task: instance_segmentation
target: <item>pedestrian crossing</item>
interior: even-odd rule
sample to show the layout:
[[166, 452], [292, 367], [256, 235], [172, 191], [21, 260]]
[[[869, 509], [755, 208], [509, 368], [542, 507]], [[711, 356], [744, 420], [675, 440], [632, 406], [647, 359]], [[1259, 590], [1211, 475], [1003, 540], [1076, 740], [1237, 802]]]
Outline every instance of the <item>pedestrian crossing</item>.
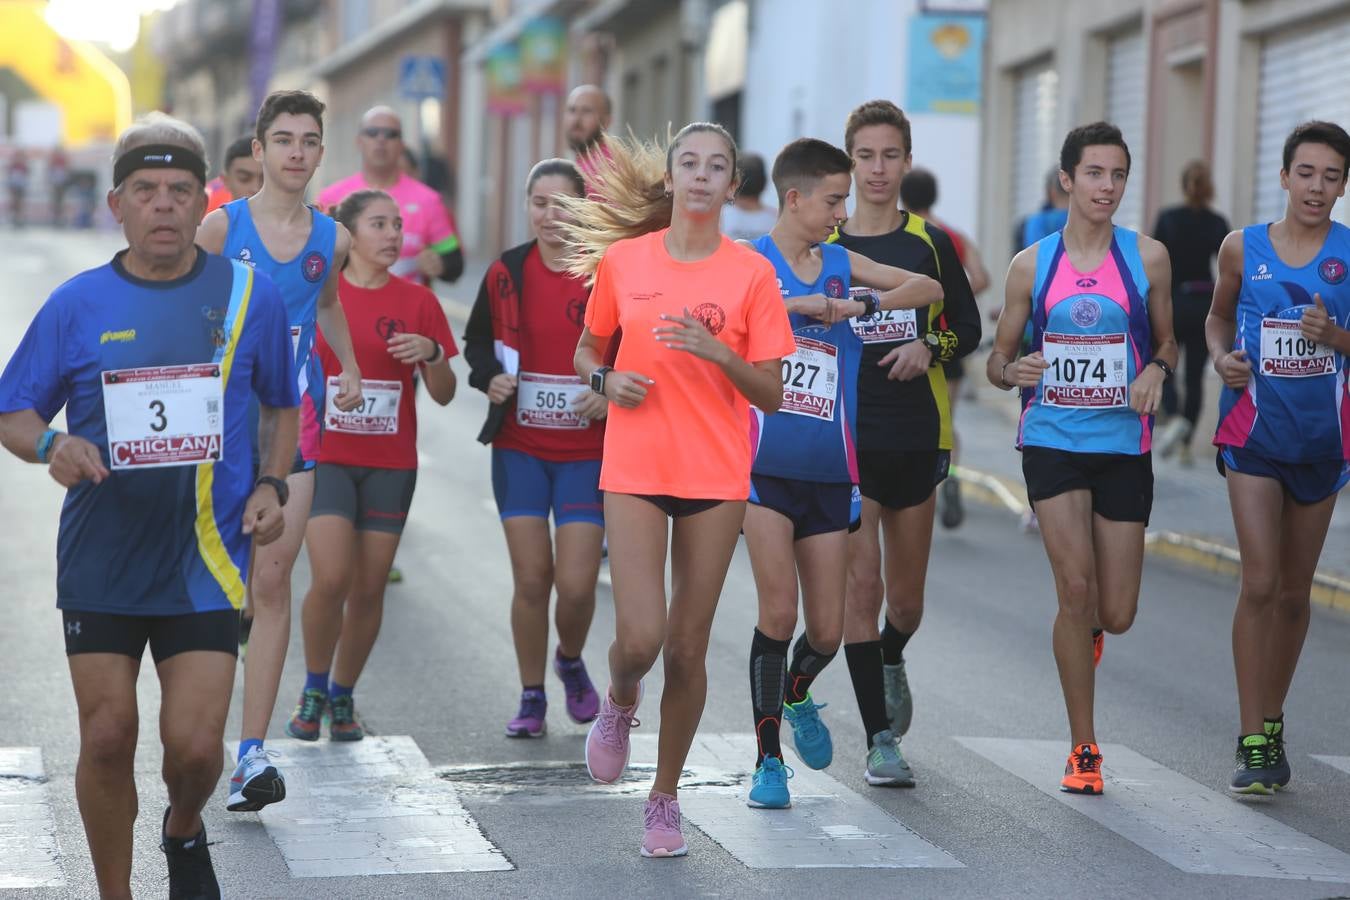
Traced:
[[[575, 826], [579, 802], [621, 802], [629, 808], [645, 794], [656, 759], [656, 735], [633, 735], [631, 772], [615, 786], [589, 783], [578, 760], [538, 760], [433, 768], [411, 736], [370, 736], [358, 743], [275, 741], [267, 744], [287, 779], [287, 799], [260, 812], [262, 830], [293, 878], [508, 872], [527, 863], [512, 855], [512, 834], [485, 829], [472, 813], [478, 803], [528, 806], [533, 816]], [[1060, 793], [1056, 775], [1063, 762], [1063, 741], [958, 736], [952, 739], [981, 760], [1017, 778], [1007, 790], [1037, 792], [1187, 874], [1350, 884], [1350, 853], [1301, 832], [1252, 804], [1201, 784], [1128, 747], [1104, 744], [1105, 796], [1089, 797]], [[907, 791], [854, 789], [827, 772], [795, 765], [790, 810], [754, 810], [744, 804], [756, 742], [752, 734], [699, 734], [691, 750], [679, 794], [687, 832], [695, 828], [747, 869], [964, 869], [977, 863], [923, 835], [905, 819]], [[59, 836], [40, 749], [0, 747], [0, 889], [63, 888], [71, 877], [61, 854], [88, 853], [75, 835]], [[1315, 760], [1350, 776], [1350, 756], [1313, 756]], [[1021, 802], [1009, 806], [1035, 818], [1034, 804]], [[73, 788], [70, 777], [59, 777], [57, 791]]]

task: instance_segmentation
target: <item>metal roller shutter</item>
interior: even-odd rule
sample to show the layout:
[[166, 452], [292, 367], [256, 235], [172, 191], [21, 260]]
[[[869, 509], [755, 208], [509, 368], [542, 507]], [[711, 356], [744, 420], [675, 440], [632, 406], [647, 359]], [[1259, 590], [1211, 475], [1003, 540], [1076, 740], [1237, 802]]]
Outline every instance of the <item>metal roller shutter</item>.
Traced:
[[1012, 153], [1013, 215], [1014, 221], [1039, 209], [1044, 201], [1044, 178], [1056, 161], [1059, 149], [1055, 132], [1058, 95], [1058, 75], [1048, 61], [1023, 69], [1017, 74], [1014, 86], [1014, 128]]
[[[1254, 221], [1267, 222], [1282, 218], [1286, 207], [1286, 196], [1279, 183], [1283, 144], [1290, 131], [1301, 122], [1316, 118], [1350, 126], [1350, 64], [1345, 59], [1350, 44], [1350, 16], [1341, 16], [1331, 21], [1320, 20], [1313, 26], [1275, 34], [1265, 40], [1261, 50], [1256, 163], [1254, 174]], [[1337, 203], [1335, 218], [1350, 224], [1350, 204], [1344, 198]]]
[[1142, 221], [1144, 200], [1144, 170], [1146, 114], [1146, 62], [1145, 43], [1141, 32], [1136, 31], [1110, 40], [1107, 45], [1107, 74], [1105, 115], [1107, 120], [1119, 127], [1130, 150], [1131, 170], [1126, 191], [1114, 219], [1117, 225], [1137, 230], [1147, 228]]

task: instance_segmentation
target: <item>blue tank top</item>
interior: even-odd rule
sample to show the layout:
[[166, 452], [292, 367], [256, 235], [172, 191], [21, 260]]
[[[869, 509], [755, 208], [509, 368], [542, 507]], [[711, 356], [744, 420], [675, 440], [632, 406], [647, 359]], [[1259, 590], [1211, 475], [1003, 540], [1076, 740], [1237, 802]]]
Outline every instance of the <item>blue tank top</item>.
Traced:
[[1077, 272], [1069, 261], [1060, 231], [1036, 243], [1036, 272], [1032, 294], [1032, 351], [1041, 351], [1049, 365], [1037, 387], [1022, 390], [1023, 409], [1017, 446], [1038, 446], [1085, 453], [1144, 454], [1151, 448], [1152, 417], [1138, 415], [1129, 406], [1129, 386], [1152, 357], [1152, 333], [1148, 313], [1149, 284], [1138, 248], [1138, 233], [1116, 226], [1109, 251], [1094, 273]]
[[1296, 268], [1282, 262], [1270, 240], [1267, 223], [1249, 226], [1243, 230], [1244, 267], [1236, 311], [1237, 325], [1234, 348], [1245, 350], [1253, 374], [1243, 391], [1221, 388], [1220, 417], [1214, 444], [1244, 448], [1281, 461], [1299, 463], [1350, 459], [1350, 401], [1346, 400], [1346, 358], [1327, 347], [1303, 339], [1300, 332], [1300, 317], [1314, 302], [1314, 293], [1320, 296], [1329, 314], [1341, 328], [1350, 327], [1350, 281], [1346, 280], [1350, 256], [1350, 229], [1334, 221], [1320, 251], [1307, 265]]
[[317, 301], [332, 264], [336, 240], [336, 224], [333, 219], [311, 208], [312, 223], [309, 237], [299, 254], [292, 260], [279, 262], [270, 254], [257, 231], [246, 198], [223, 205], [229, 221], [222, 256], [239, 260], [268, 276], [279, 290], [287, 309], [300, 394], [322, 392], [323, 382], [317, 360], [312, 351], [315, 337]]
[[[778, 412], [770, 417], [751, 407], [751, 443], [755, 453], [752, 473], [822, 483], [857, 483], [856, 434], [857, 377], [863, 345], [847, 319], [830, 326], [808, 316], [793, 313], [789, 316], [796, 343], [796, 352], [783, 360], [784, 402]], [[849, 295], [850, 278], [848, 250], [835, 244], [819, 244], [823, 264], [816, 280], [809, 284], [799, 280], [768, 234], [753, 241], [753, 246], [773, 264], [783, 297], [819, 294], [842, 299]]]

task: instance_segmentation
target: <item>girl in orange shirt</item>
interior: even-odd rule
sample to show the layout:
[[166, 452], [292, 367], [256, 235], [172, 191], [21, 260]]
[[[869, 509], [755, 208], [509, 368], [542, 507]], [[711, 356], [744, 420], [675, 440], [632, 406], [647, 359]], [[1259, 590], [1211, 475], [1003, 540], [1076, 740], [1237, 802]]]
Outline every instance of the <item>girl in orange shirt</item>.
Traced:
[[[605, 198], [568, 200], [577, 221], [569, 227], [573, 269], [595, 280], [575, 358], [577, 373], [611, 402], [600, 482], [604, 491], [617, 633], [609, 652], [611, 683], [586, 744], [587, 766], [596, 781], [616, 782], [626, 767], [643, 678], [663, 654], [667, 689], [662, 698], [657, 774], [646, 807], [642, 855], [666, 857], [686, 854], [675, 791], [704, 706], [707, 685], [705, 659], [713, 617], [744, 516], [751, 466], [748, 404], [773, 413], [782, 402], [781, 359], [795, 351], [793, 335], [772, 267], [761, 255], [724, 237], [719, 230], [721, 208], [735, 196], [737, 151], [731, 136], [717, 124], [694, 123], [680, 130], [667, 149], [609, 139], [612, 156], [597, 168], [595, 194]], [[614, 368], [601, 365], [609, 337], [621, 328], [623, 334]], [[667, 609], [664, 578], [668, 541], [671, 547], [674, 592]]]

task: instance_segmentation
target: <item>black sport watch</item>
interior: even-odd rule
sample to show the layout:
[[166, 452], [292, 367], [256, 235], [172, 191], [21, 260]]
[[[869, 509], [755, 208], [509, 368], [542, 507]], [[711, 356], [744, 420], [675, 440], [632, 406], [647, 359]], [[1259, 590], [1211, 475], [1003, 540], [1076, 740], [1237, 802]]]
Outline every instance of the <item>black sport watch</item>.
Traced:
[[285, 480], [271, 476], [265, 475], [258, 478], [255, 483], [255, 487], [265, 484], [273, 487], [277, 494], [280, 506], [284, 507], [289, 499], [289, 487]]
[[612, 370], [612, 366], [602, 366], [597, 368], [591, 373], [589, 381], [590, 389], [596, 394], [604, 395], [604, 387], [606, 375]]
[[941, 341], [938, 335], [933, 332], [928, 332], [923, 335], [922, 339], [923, 345], [932, 353], [932, 365], [938, 364], [940, 360]]

